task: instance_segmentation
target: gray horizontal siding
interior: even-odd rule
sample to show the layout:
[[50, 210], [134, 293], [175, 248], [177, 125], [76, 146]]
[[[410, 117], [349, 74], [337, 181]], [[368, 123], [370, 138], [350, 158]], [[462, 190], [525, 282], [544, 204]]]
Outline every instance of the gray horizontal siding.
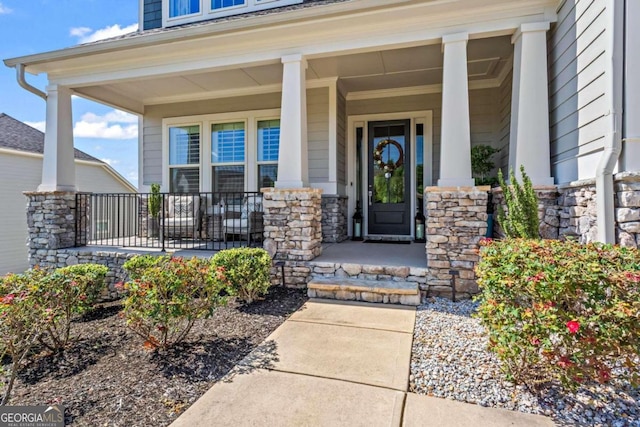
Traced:
[[162, 0], [144, 0], [143, 18], [143, 22], [142, 29], [147, 30], [162, 27]]
[[605, 93], [607, 76], [605, 75], [606, 63], [606, 6], [604, 0], [566, 0], [558, 10], [558, 21], [550, 31], [548, 41], [550, 79], [549, 84], [550, 106], [550, 133], [552, 173], [558, 183], [593, 177], [599, 154], [602, 150], [605, 132], [604, 117], [607, 111]]
[[512, 97], [513, 71], [511, 71], [505, 80], [501, 85], [499, 89], [498, 115], [497, 142], [496, 148], [501, 151], [494, 156], [496, 167], [501, 169], [506, 176], [508, 173], [510, 134], [511, 117]]
[[308, 140], [309, 176], [309, 183], [320, 183], [328, 181], [328, 161], [329, 155], [328, 151], [329, 127], [329, 88], [319, 88], [307, 90], [307, 108]]

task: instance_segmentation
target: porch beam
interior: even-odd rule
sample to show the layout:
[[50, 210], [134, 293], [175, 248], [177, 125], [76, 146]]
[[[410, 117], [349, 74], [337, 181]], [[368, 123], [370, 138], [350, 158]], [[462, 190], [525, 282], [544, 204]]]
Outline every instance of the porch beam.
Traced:
[[471, 167], [471, 146], [468, 75], [467, 62], [467, 45], [469, 38], [468, 32], [444, 36], [442, 40], [444, 54], [442, 100], [442, 116], [440, 178], [438, 182], [438, 187], [474, 186]]
[[283, 81], [281, 111], [281, 123], [278, 168], [278, 174], [275, 188], [302, 188], [308, 186], [308, 154], [307, 121], [306, 86], [305, 80], [307, 63], [303, 55], [290, 55], [282, 57], [283, 69]]
[[521, 180], [520, 166], [523, 165], [527, 174], [531, 179], [533, 185], [538, 186], [554, 185], [554, 180], [551, 176], [550, 163], [549, 113], [548, 96], [547, 43], [546, 33], [550, 27], [550, 22], [522, 24], [512, 38], [514, 46], [514, 57], [512, 107], [509, 153], [509, 167], [513, 169], [517, 178]]
[[64, 191], [71, 192], [77, 191], [75, 171], [72, 117], [71, 90], [67, 87], [55, 85], [47, 85], [46, 118], [46, 127], [44, 145], [42, 180], [38, 188], [38, 192]]

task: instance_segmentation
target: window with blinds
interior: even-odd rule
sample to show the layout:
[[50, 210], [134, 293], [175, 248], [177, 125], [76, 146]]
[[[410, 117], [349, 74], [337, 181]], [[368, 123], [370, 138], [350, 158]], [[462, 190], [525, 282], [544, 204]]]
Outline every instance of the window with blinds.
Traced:
[[258, 159], [258, 188], [273, 187], [277, 178], [277, 169], [280, 135], [280, 120], [266, 120], [258, 122], [257, 161]]
[[246, 134], [244, 122], [234, 122], [236, 123], [213, 124], [211, 127], [211, 153], [212, 175], [212, 191], [217, 192], [244, 192]]
[[200, 190], [199, 181], [200, 172], [199, 168], [200, 162], [200, 126], [196, 125], [190, 126], [178, 126], [169, 128], [169, 159], [170, 191], [180, 193], [198, 192]]

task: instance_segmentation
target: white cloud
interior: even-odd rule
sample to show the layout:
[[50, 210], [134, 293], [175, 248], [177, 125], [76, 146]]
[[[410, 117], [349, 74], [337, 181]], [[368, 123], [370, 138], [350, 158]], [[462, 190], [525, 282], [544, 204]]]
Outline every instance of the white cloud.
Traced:
[[83, 115], [80, 121], [76, 122], [74, 126], [74, 136], [84, 138], [94, 138], [120, 140], [129, 139], [134, 139], [138, 137], [138, 120], [136, 116], [116, 110], [113, 110], [103, 115], [97, 115], [90, 112]]
[[70, 33], [71, 36], [78, 37], [83, 37], [85, 36], [92, 31], [91, 28], [87, 27], [78, 27], [74, 28], [71, 28]]
[[78, 38], [79, 43], [87, 43], [114, 37], [133, 32], [138, 30], [138, 23], [122, 27], [118, 24], [117, 24], [93, 31], [91, 28], [85, 27], [76, 27], [70, 29], [70, 35]]
[[46, 122], [44, 121], [32, 122], [28, 122], [28, 121], [24, 123], [26, 124], [41, 131], [41, 132], [45, 132]]
[[89, 123], [113, 122], [120, 123], [133, 123], [137, 124], [138, 120], [137, 116], [118, 110], [113, 110], [101, 116], [90, 112], [87, 113], [82, 116], [82, 120]]
[[115, 165], [120, 163], [120, 160], [107, 158], [101, 158], [100, 160], [109, 165], [113, 167]]
[[4, 14], [8, 14], [12, 12], [12, 9], [11, 9], [4, 5], [2, 4], [4, 3], [0, 2], [0, 15]]

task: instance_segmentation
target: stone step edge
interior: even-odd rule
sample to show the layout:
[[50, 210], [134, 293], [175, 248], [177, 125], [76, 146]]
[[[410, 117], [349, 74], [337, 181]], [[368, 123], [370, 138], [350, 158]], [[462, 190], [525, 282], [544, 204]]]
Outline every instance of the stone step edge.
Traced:
[[393, 295], [416, 295], [420, 293], [420, 290], [418, 284], [413, 282], [393, 282], [396, 283], [410, 284], [414, 289], [405, 289], [391, 288], [380, 286], [381, 282], [356, 280], [336, 280], [324, 281], [312, 280], [307, 284], [307, 288], [318, 291], [331, 292], [341, 291], [356, 292], [366, 292]]
[[[313, 272], [315, 268], [326, 269], [326, 271], [319, 271], [315, 274], [333, 274], [341, 268], [345, 271], [347, 278], [356, 276], [360, 274], [379, 275], [388, 275], [393, 277], [404, 278], [412, 276], [421, 277], [426, 277], [428, 274], [428, 267], [417, 267], [393, 265], [389, 265], [371, 264], [355, 262], [341, 262], [313, 261], [306, 262]], [[358, 272], [350, 272], [351, 268], [355, 268]]]

